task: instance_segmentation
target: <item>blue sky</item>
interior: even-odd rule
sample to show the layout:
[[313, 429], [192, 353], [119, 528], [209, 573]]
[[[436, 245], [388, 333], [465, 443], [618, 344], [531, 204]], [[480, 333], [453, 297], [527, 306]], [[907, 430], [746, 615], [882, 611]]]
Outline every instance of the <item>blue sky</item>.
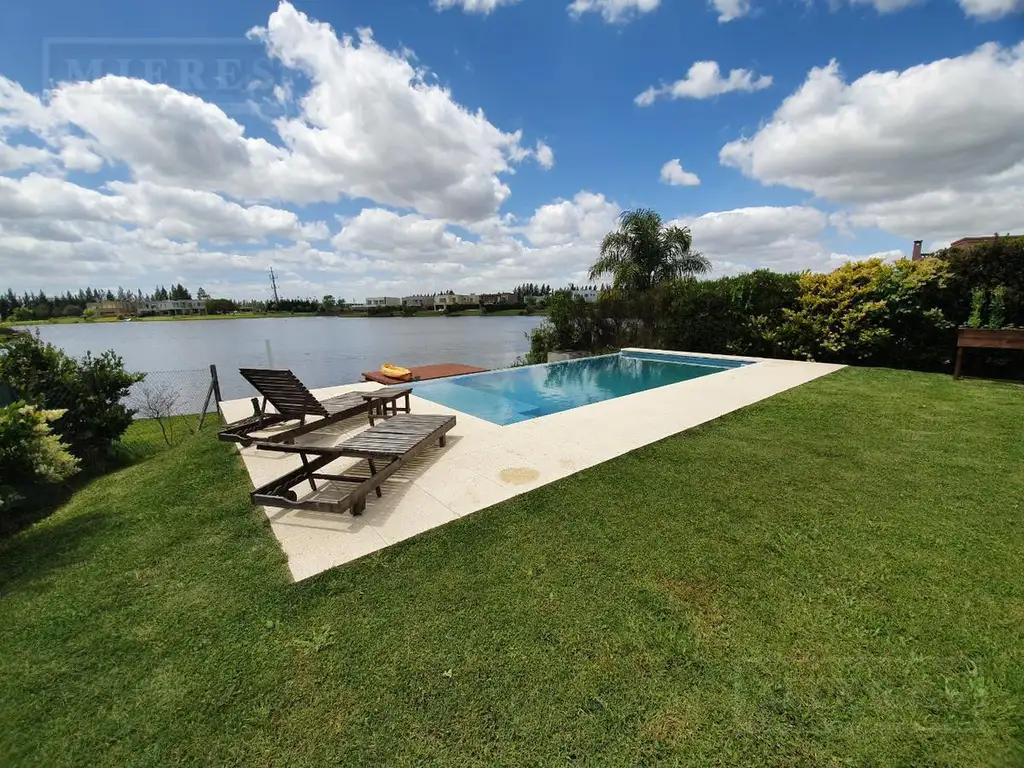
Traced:
[[916, 237], [932, 248], [960, 236], [1024, 229], [1024, 29], [1018, 0], [814, 2], [619, 0], [360, 0], [175, 2], [12, 0], [0, 31], [0, 248], [1, 286], [52, 291], [84, 285], [140, 287], [179, 281], [227, 296], [263, 296], [263, 273], [272, 263], [292, 295], [336, 294], [350, 298], [445, 289], [503, 289], [524, 281], [579, 282], [618, 211], [643, 205], [692, 227], [696, 247], [711, 256], [718, 275], [760, 267], [826, 270], [848, 259], [907, 251]]

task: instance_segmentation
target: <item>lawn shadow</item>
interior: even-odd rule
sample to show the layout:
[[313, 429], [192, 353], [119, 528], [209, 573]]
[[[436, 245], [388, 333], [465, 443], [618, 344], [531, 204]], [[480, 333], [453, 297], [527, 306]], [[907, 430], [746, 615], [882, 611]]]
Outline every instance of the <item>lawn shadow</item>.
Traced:
[[49, 517], [76, 494], [100, 478], [144, 462], [158, 455], [168, 448], [164, 443], [146, 439], [123, 439], [114, 443], [110, 454], [85, 466], [75, 475], [61, 483], [37, 485], [26, 489], [16, 489], [24, 498], [16, 502], [0, 516], [0, 542]]
[[107, 540], [112, 521], [107, 515], [96, 513], [76, 516], [52, 525], [39, 525], [16, 536], [0, 541], [0, 597], [5, 597], [53, 573], [86, 560]]

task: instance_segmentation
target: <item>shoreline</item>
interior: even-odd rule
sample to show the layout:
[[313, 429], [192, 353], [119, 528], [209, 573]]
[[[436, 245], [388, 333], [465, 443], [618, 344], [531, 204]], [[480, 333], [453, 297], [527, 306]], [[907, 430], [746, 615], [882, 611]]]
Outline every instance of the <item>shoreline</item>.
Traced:
[[338, 314], [276, 312], [266, 313], [242, 313], [222, 315], [187, 315], [165, 316], [133, 317], [129, 320], [124, 320], [114, 317], [95, 318], [88, 320], [81, 317], [67, 317], [31, 320], [0, 322], [0, 328], [24, 328], [42, 326], [78, 324], [102, 324], [126, 322], [189, 322], [211, 320], [236, 320], [298, 318], [318, 317], [343, 319], [434, 318], [483, 317], [508, 317], [512, 316], [535, 317], [547, 317], [547, 310], [540, 310], [524, 315], [521, 310], [501, 310], [485, 314], [480, 310], [466, 310], [448, 315], [438, 312], [427, 310], [406, 316], [400, 313], [391, 315], [369, 315], [364, 312], [349, 312]]

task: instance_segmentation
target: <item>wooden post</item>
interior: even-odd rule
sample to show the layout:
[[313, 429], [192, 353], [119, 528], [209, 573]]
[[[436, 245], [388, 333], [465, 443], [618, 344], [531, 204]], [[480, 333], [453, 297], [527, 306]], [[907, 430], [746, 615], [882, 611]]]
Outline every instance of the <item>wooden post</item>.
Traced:
[[219, 411], [219, 404], [222, 399], [217, 370], [215, 364], [210, 364], [210, 370], [213, 389]]
[[958, 345], [953, 377], [955, 381], [960, 378], [964, 351], [964, 347]]
[[211, 380], [198, 421], [197, 429], [201, 430], [204, 423], [206, 414], [211, 398], [215, 398], [218, 414], [222, 416], [220, 405], [221, 397], [217, 373], [215, 365], [211, 364], [210, 367]]

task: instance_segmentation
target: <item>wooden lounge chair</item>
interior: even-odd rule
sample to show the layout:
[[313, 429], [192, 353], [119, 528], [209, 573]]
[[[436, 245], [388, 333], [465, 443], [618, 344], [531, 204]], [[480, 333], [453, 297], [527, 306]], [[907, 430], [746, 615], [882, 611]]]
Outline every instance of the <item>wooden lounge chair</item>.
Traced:
[[[254, 415], [230, 425], [219, 433], [220, 439], [240, 443], [245, 447], [254, 442], [253, 433], [287, 421], [299, 421], [297, 426], [264, 439], [271, 442], [292, 442], [297, 437], [353, 416], [372, 413], [375, 409], [386, 417], [387, 403], [410, 393], [411, 388], [391, 388], [386, 396], [366, 397], [360, 392], [347, 393], [321, 401], [316, 398], [290, 370], [260, 369], [242, 368], [239, 373], [263, 396], [262, 405], [253, 397]], [[278, 413], [268, 413], [266, 407], [269, 402]], [[315, 421], [307, 422], [307, 417], [320, 417]]]
[[[352, 515], [360, 515], [364, 511], [368, 494], [372, 491], [381, 496], [381, 483], [436, 440], [442, 448], [446, 443], [446, 435], [456, 424], [456, 416], [399, 414], [333, 447], [309, 445], [289, 445], [278, 442], [257, 442], [257, 449], [299, 454], [303, 466], [253, 491], [250, 496], [255, 505], [339, 513], [351, 508]], [[370, 476], [351, 474], [353, 467], [342, 473], [331, 474], [320, 470], [341, 457], [353, 457], [367, 460]], [[307, 482], [312, 490], [300, 500], [294, 487]], [[376, 463], [381, 460], [388, 462], [380, 468]]]

